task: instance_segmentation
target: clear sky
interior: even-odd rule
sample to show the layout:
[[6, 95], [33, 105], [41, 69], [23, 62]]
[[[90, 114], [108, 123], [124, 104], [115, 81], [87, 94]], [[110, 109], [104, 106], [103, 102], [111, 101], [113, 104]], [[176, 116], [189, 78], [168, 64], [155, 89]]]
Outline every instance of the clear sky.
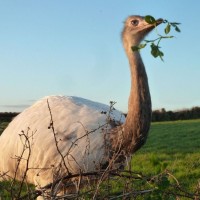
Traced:
[[[176, 0], [99, 0], [56, 0], [0, 0], [0, 111], [20, 111], [37, 100], [48, 95], [73, 95], [108, 104], [110, 100], [117, 101], [116, 108], [126, 113], [130, 86], [130, 76], [127, 58], [123, 49], [120, 36], [124, 19], [129, 15], [137, 14], [142, 15], [152, 15], [156, 18], [164, 18], [170, 21], [181, 22], [181, 33], [171, 32], [176, 38], [161, 42], [162, 50], [165, 54], [164, 62], [151, 56], [149, 46], [141, 52], [148, 73], [153, 109], [163, 108], [175, 110], [195, 106], [200, 106], [200, 56], [200, 21], [200, 1]], [[147, 38], [152, 39], [156, 37], [156, 33], [152, 32]], [[160, 30], [164, 29], [163, 25]]]

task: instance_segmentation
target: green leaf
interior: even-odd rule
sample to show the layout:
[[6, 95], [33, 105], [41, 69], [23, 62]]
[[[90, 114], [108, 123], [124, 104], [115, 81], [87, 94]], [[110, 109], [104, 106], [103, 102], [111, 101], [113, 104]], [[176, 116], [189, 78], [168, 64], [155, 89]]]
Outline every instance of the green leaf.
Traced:
[[131, 47], [132, 51], [138, 51], [139, 49], [139, 47], [137, 46], [133, 46]]
[[151, 55], [152, 53], [153, 57], [158, 58], [156, 57], [160, 57], [161, 60], [164, 61], [163, 59], [164, 53], [158, 49], [161, 48], [153, 43], [151, 45]]
[[171, 25], [168, 23], [165, 29], [165, 34], [168, 34], [169, 33], [171, 29]]
[[[163, 52], [159, 50], [159, 56], [162, 61], [165, 61], [163, 59], [164, 53]], [[162, 166], [161, 165], [161, 167], [162, 167]]]
[[182, 24], [180, 23], [172, 22], [174, 23], [170, 23], [175, 29], [177, 32], [181, 32], [181, 31], [178, 27], [178, 25]]
[[144, 44], [140, 44], [137, 46], [133, 46], [131, 47], [132, 51], [138, 51], [146, 46], [145, 42]]
[[182, 23], [173, 22], [169, 23], [173, 26], [180, 25]]
[[163, 19], [162, 23], [170, 23], [165, 19]]
[[151, 45], [151, 54], [154, 56], [152, 57], [156, 57], [155, 58], [159, 56], [159, 47], [157, 46], [153, 43]]
[[146, 17], [144, 18], [147, 23], [151, 24], [155, 24], [156, 22], [155, 18], [149, 15], [146, 15], [148, 16], [144, 16]]
[[151, 53], [153, 56], [153, 57], [157, 58], [159, 55], [159, 51], [157, 49], [153, 49], [152, 48]]
[[177, 25], [175, 28], [175, 29], [177, 32], [181, 32], [181, 31], [178, 27]]
[[146, 46], [145, 42], [144, 44], [141, 44], [137, 47], [140, 49], [144, 48]]

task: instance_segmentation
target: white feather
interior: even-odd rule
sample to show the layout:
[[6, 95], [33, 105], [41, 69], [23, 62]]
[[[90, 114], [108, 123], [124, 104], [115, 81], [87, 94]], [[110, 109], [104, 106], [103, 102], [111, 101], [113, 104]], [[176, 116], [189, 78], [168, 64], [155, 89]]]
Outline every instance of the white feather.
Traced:
[[[124, 123], [125, 119], [122, 113], [116, 110], [112, 110], [110, 114], [109, 113], [110, 107], [106, 105], [81, 98], [77, 97], [53, 96], [49, 96], [40, 100], [20, 114], [12, 121], [0, 137], [0, 156], [1, 160], [0, 165], [0, 169], [1, 173], [7, 172], [9, 176], [13, 177], [16, 170], [18, 161], [16, 158], [22, 154], [24, 145], [24, 137], [19, 135], [23, 133], [29, 136], [29, 140], [32, 148], [26, 149], [22, 157], [17, 174], [17, 178], [21, 179], [26, 168], [26, 160], [30, 149], [31, 149], [31, 156], [29, 162], [29, 169], [27, 173], [27, 180], [32, 184], [43, 186], [53, 180], [53, 175], [59, 167], [58, 165], [61, 161], [61, 157], [57, 151], [53, 132], [51, 127], [49, 128], [51, 120], [50, 110], [53, 118], [53, 124], [56, 134], [56, 138], [58, 142], [58, 146], [63, 155], [67, 155], [65, 158], [65, 162], [70, 172], [75, 173], [82, 171], [94, 170], [100, 166], [98, 165], [107, 161], [104, 159], [105, 149], [104, 133], [109, 131], [111, 127], [107, 122], [109, 114], [112, 119]], [[60, 175], [65, 175], [66, 170], [62, 165], [62, 170]], [[88, 132], [91, 134], [78, 140]], [[47, 100], [49, 103], [50, 109], [49, 111]], [[105, 123], [104, 130], [101, 128]], [[98, 129], [94, 132], [90, 132], [95, 129]], [[102, 111], [107, 113], [102, 114]], [[76, 141], [73, 145], [71, 144]]]

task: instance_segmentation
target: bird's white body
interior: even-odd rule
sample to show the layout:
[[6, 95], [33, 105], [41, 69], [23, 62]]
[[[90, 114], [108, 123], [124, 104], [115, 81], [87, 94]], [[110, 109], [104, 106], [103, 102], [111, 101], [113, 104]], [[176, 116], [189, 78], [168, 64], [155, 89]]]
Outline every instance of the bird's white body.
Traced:
[[[107, 122], [108, 116], [112, 119], [121, 123], [124, 123], [125, 119], [122, 113], [116, 110], [112, 110], [109, 114], [110, 107], [106, 105], [76, 97], [54, 96], [49, 96], [40, 100], [20, 114], [13, 120], [0, 137], [0, 173], [4, 173], [13, 178], [17, 169], [16, 179], [21, 179], [27, 167], [27, 158], [30, 153], [30, 157], [28, 162], [27, 181], [36, 185], [43, 186], [51, 182], [52, 182], [57, 169], [62, 168], [59, 176], [64, 176], [68, 169], [70, 173], [77, 173], [81, 170], [83, 171], [94, 170], [106, 161], [104, 158], [105, 154], [105, 133], [108, 133], [112, 126]], [[55, 138], [56, 138], [59, 150], [64, 157], [67, 168], [58, 164], [62, 163], [62, 158], [56, 146]], [[22, 149], [29, 144], [25, 144], [25, 135], [28, 139], [31, 145], [24, 150]], [[53, 124], [51, 124], [51, 117], [52, 115]]]

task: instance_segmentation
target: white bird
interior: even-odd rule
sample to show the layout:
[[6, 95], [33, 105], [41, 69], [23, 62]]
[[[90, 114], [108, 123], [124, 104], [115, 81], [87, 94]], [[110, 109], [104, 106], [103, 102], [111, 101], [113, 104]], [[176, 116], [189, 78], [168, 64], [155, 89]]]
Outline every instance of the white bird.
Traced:
[[[70, 173], [75, 173], [92, 171], [103, 167], [109, 160], [110, 154], [117, 152], [122, 154], [128, 157], [141, 147], [145, 143], [149, 130], [151, 119], [151, 100], [146, 72], [139, 51], [132, 51], [132, 47], [139, 45], [143, 39], [154, 27], [163, 21], [158, 19], [155, 24], [148, 24], [142, 16], [131, 16], [126, 19], [122, 35], [123, 44], [130, 64], [131, 78], [131, 88], [128, 107], [128, 113], [125, 119], [122, 113], [114, 109], [110, 110], [110, 106], [77, 97], [53, 96], [46, 97], [40, 100], [17, 116], [9, 125], [2, 134], [0, 138], [0, 172], [10, 178], [14, 177], [19, 180], [25, 178], [27, 182], [35, 184], [38, 188], [44, 186], [54, 180]], [[124, 162], [123, 159], [116, 162]], [[108, 145], [109, 151], [107, 150]]]

